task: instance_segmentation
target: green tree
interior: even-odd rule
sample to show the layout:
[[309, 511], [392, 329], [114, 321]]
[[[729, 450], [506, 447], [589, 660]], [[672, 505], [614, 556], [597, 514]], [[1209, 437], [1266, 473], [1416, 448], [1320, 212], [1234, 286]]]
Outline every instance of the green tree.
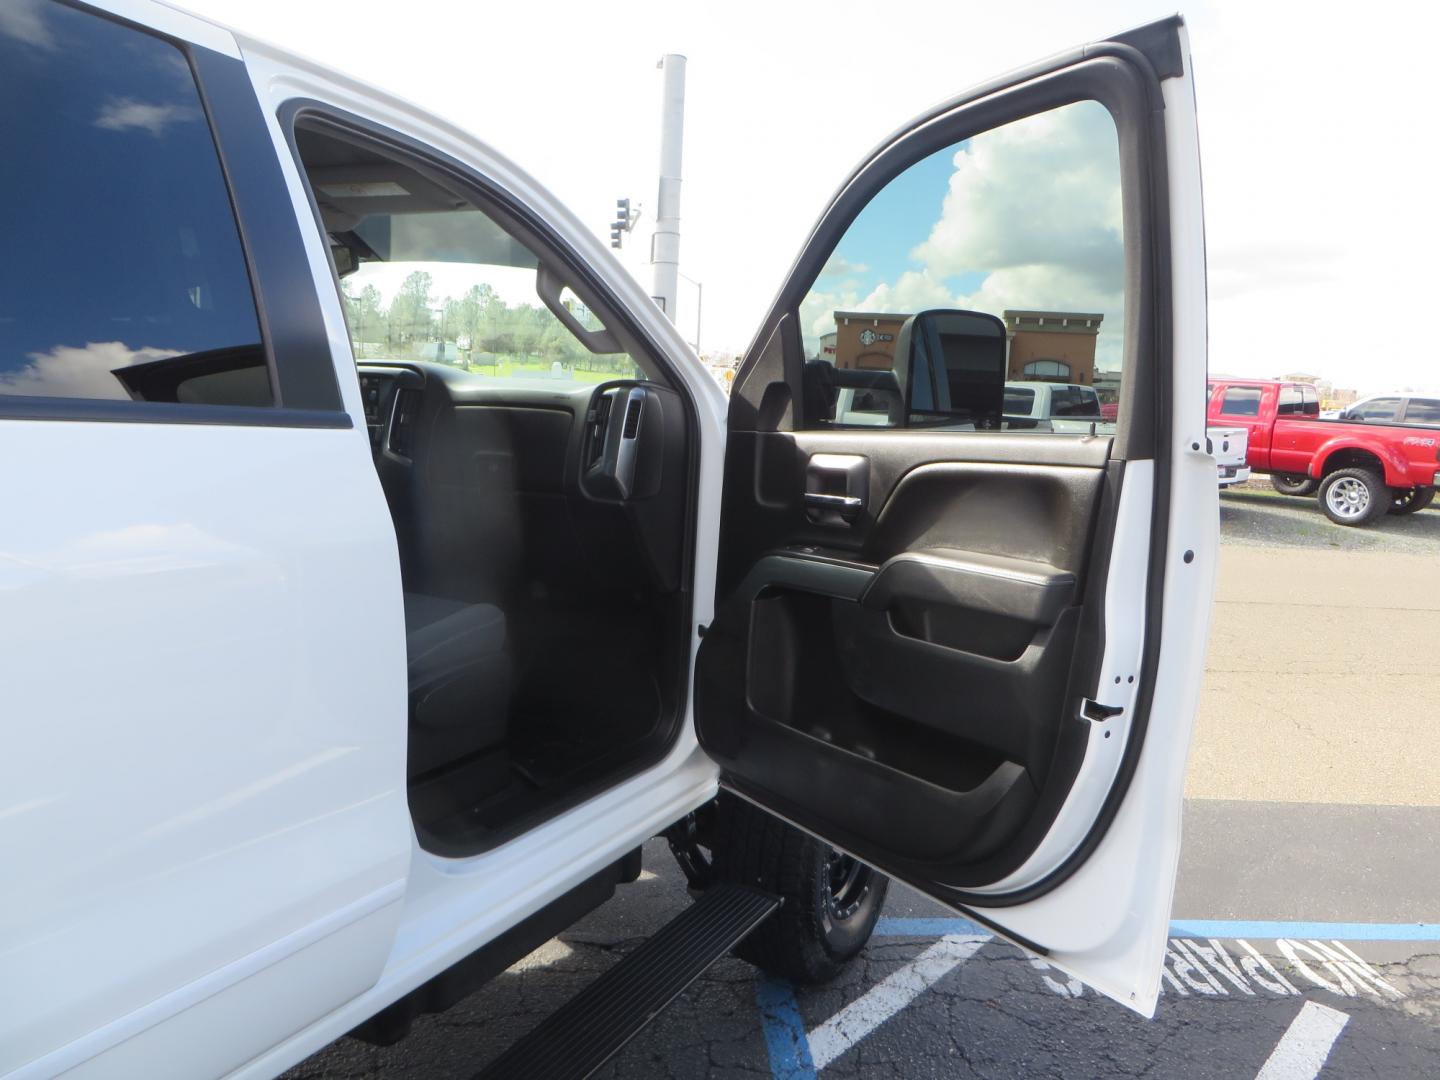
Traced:
[[406, 277], [390, 306], [388, 314], [388, 339], [392, 347], [405, 351], [418, 351], [419, 344], [432, 339], [435, 330], [431, 291], [433, 282], [430, 274], [422, 271], [414, 271]]
[[574, 365], [573, 345], [579, 345], [575, 338], [557, 321], [552, 320], [544, 330], [538, 343], [537, 350], [544, 359], [551, 362], [558, 361], [569, 367]]
[[455, 340], [466, 339], [472, 350], [484, 351], [481, 341], [486, 310], [497, 299], [492, 287], [487, 284], [480, 284], [471, 287], [460, 300], [446, 298], [442, 319], [442, 332], [446, 338]]
[[382, 307], [382, 295], [374, 285], [365, 285], [358, 295], [353, 295], [343, 285], [351, 336], [354, 341], [371, 343], [384, 341], [386, 337], [386, 314]]
[[528, 358], [539, 352], [541, 344], [553, 318], [546, 310], [529, 305], [524, 305], [510, 310], [512, 341], [514, 351], [522, 358]]

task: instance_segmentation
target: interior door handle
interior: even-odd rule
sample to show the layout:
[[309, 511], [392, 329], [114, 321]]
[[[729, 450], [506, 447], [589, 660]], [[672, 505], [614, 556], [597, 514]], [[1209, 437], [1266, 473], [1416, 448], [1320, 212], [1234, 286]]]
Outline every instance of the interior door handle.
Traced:
[[803, 501], [807, 518], [818, 524], [848, 528], [860, 517], [865, 509], [869, 486], [869, 461], [859, 455], [816, 453], [806, 463]]
[[805, 492], [803, 501], [809, 506], [838, 511], [842, 516], [849, 517], [857, 516], [864, 506], [864, 499], [858, 496]]

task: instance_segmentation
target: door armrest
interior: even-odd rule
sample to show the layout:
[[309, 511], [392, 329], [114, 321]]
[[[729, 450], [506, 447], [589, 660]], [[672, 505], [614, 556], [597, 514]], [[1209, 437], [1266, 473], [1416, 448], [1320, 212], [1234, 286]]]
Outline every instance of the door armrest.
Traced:
[[1052, 626], [1063, 610], [1075, 600], [1076, 576], [1046, 563], [949, 548], [937, 547], [902, 553], [884, 562], [860, 598], [863, 606], [881, 611], [889, 608], [897, 601], [915, 601], [956, 607], [1006, 616], [1042, 626]]

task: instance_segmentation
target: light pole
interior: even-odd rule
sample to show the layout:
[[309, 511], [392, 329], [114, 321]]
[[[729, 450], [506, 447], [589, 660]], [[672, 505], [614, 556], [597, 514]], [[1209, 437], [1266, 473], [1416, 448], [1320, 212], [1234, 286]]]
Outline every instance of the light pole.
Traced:
[[651, 260], [653, 271], [653, 297], [673, 323], [675, 314], [680, 235], [679, 229], [686, 58], [678, 54], [665, 54], [657, 65], [663, 73], [659, 184], [655, 212], [655, 229], [652, 237]]
[[677, 269], [675, 272], [678, 277], [694, 285], [697, 290], [697, 314], [696, 319], [695, 350], [698, 356], [701, 350], [701, 319], [703, 312], [703, 283], [692, 278]]

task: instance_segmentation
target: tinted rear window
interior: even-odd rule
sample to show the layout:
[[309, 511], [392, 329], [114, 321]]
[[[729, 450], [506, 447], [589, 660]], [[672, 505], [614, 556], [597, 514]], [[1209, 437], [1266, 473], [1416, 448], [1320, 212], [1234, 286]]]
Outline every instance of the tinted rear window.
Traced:
[[1412, 398], [1408, 403], [1406, 411], [1406, 421], [1410, 423], [1431, 424], [1440, 424], [1440, 399], [1424, 398]]

